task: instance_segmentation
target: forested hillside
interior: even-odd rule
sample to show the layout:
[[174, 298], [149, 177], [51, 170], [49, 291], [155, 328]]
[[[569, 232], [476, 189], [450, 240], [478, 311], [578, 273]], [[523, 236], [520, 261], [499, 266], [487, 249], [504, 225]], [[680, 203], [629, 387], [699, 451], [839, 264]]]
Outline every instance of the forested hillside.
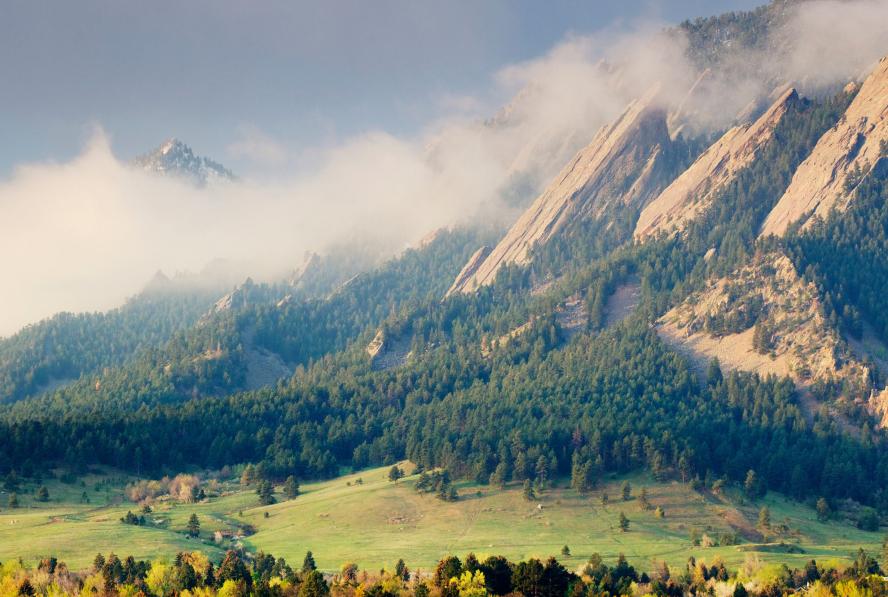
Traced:
[[169, 282], [149, 288], [122, 307], [106, 313], [82, 314], [63, 313], [28, 327], [11, 337], [0, 340], [0, 402], [9, 402], [51, 390], [55, 386], [67, 384], [85, 374], [126, 362], [141, 350], [161, 346], [176, 332], [191, 327], [215, 300], [222, 288], [218, 285], [205, 289], [191, 287], [179, 288]]
[[[15, 403], [0, 407], [0, 473], [41, 474], [56, 464], [83, 470], [96, 463], [158, 476], [187, 469], [253, 463], [265, 480], [334, 477], [344, 468], [389, 464], [405, 459], [483, 484], [565, 477], [584, 495], [607, 474], [647, 470], [659, 480], [679, 480], [710, 488], [726, 482], [746, 485], [753, 494], [773, 489], [798, 499], [853, 500], [888, 512], [888, 455], [884, 428], [885, 356], [872, 349], [888, 342], [888, 253], [886, 195], [888, 140], [870, 169], [855, 171], [828, 217], [778, 237], [762, 235], [762, 226], [820, 140], [844, 121], [861, 88], [802, 97], [784, 87], [775, 117], [738, 166], [716, 185], [696, 187], [707, 199], [677, 227], [634, 238], [639, 215], [723, 136], [724, 130], [696, 134], [668, 131], [668, 116], [651, 95], [598, 134], [504, 237], [481, 226], [459, 226], [329, 289], [319, 282], [243, 283], [227, 295], [145, 295], [106, 315], [59, 316], [0, 343], [0, 396]], [[695, 60], [712, 67], [736, 46], [759, 49], [789, 3], [774, 2], [764, 9], [684, 24]], [[742, 362], [720, 363], [689, 340], [717, 342], [750, 336], [759, 361], [779, 359], [791, 350], [798, 364], [829, 335], [828, 365], [815, 376], [801, 363], [783, 376], [760, 376]], [[677, 308], [694, 314], [675, 342], [663, 342], [663, 317]], [[489, 260], [477, 282], [447, 292], [473, 254]], [[822, 336], [782, 342], [795, 330], [815, 319]], [[506, 238], [504, 249], [475, 253]], [[783, 264], [787, 284], [778, 279], [774, 264]], [[743, 131], [760, 112], [737, 124]], [[875, 92], [866, 101], [888, 103]], [[851, 368], [866, 379], [850, 379]]]

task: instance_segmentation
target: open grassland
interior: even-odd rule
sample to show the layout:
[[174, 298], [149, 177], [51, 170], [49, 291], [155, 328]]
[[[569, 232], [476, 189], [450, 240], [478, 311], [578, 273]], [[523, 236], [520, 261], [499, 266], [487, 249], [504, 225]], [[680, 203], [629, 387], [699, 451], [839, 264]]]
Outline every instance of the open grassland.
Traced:
[[[882, 535], [860, 531], [844, 521], [818, 522], [813, 509], [772, 494], [754, 503], [747, 503], [733, 490], [720, 496], [692, 491], [685, 483], [659, 484], [644, 476], [631, 476], [632, 497], [625, 502], [620, 494], [624, 478], [609, 480], [584, 497], [565, 487], [563, 481], [533, 501], [526, 500], [517, 484], [506, 489], [459, 483], [460, 500], [448, 503], [414, 491], [415, 476], [389, 483], [386, 468], [377, 468], [303, 486], [299, 498], [261, 507], [253, 488], [241, 489], [233, 482], [222, 485], [228, 490], [201, 503], [156, 502], [145, 526], [124, 525], [119, 519], [129, 510], [138, 511], [138, 506], [124, 499], [123, 487], [129, 479], [119, 476], [88, 476], [72, 484], [47, 481], [52, 501], [40, 504], [33, 499], [35, 485], [22, 488], [22, 508], [4, 508], [0, 514], [0, 561], [17, 556], [32, 562], [42, 556], [55, 555], [75, 568], [88, 566], [96, 552], [169, 560], [180, 550], [200, 550], [216, 558], [229, 546], [240, 543], [252, 551], [263, 550], [297, 564], [310, 548], [322, 569], [333, 570], [348, 560], [372, 570], [391, 566], [402, 556], [412, 568], [430, 569], [443, 554], [502, 554], [514, 560], [555, 555], [572, 567], [585, 561], [595, 552], [612, 561], [622, 552], [635, 564], [646, 569], [653, 559], [681, 565], [690, 555], [709, 561], [718, 556], [734, 567], [750, 557], [797, 566], [812, 558], [822, 562], [845, 559], [860, 546], [875, 553], [881, 549]], [[186, 522], [196, 512], [202, 525], [200, 539], [185, 536]], [[771, 510], [771, 530], [756, 528], [759, 510], [764, 504]], [[707, 546], [729, 535], [738, 536], [740, 544]], [[621, 511], [631, 520], [628, 532], [621, 532], [618, 522]], [[645, 486], [651, 508], [644, 510], [638, 497]], [[227, 532], [221, 544], [212, 542], [216, 530]], [[559, 552], [567, 544], [573, 555], [563, 559]], [[701, 538], [702, 546], [693, 545], [691, 535]], [[661, 519], [653, 510], [659, 506], [666, 513]], [[252, 526], [256, 533], [236, 538]], [[603, 492], [610, 496], [607, 505], [601, 502]], [[85, 491], [90, 503], [82, 503]]]

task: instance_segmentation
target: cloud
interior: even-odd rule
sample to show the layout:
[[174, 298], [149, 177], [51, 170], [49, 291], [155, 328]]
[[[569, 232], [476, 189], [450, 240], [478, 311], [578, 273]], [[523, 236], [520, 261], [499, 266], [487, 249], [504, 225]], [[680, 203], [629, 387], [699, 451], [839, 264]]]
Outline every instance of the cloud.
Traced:
[[[272, 182], [251, 180], [202, 188], [135, 170], [115, 158], [103, 133], [96, 134], [76, 160], [20, 166], [0, 187], [0, 272], [6, 289], [0, 295], [0, 335], [61, 310], [103, 310], [117, 305], [140, 289], [155, 271], [198, 271], [217, 258], [232, 261], [259, 280], [288, 272], [307, 250], [322, 251], [334, 245], [358, 241], [380, 247], [381, 255], [392, 255], [436, 228], [468, 222], [490, 221], [507, 222], [605, 124], [617, 117], [628, 102], [659, 82], [665, 108], [683, 103], [698, 74], [686, 58], [686, 40], [655, 23], [638, 24], [630, 31], [606, 30], [587, 36], [571, 36], [539, 58], [504, 68], [494, 76], [491, 87], [476, 96], [441, 96], [442, 117], [416, 136], [399, 137], [380, 131], [360, 135], [338, 145], [312, 152], [311, 165], [292, 175], [289, 163], [300, 154], [255, 127], [243, 126], [228, 149], [232, 156], [269, 165], [278, 164], [286, 173]], [[712, 75], [683, 110], [697, 128], [715, 130], [727, 126], [743, 106], [785, 80], [803, 81], [811, 87], [826, 86], [856, 75], [885, 52], [886, 2], [865, 1], [803, 3], [786, 25], [791, 42], [778, 56], [742, 52], [731, 65]], [[512, 101], [486, 122], [472, 115], [493, 112], [490, 97], [513, 96]]]
[[238, 129], [239, 137], [227, 147], [227, 153], [234, 158], [243, 159], [265, 165], [280, 165], [288, 159], [288, 152], [285, 146], [278, 142], [255, 126], [249, 125], [243, 125]]
[[782, 60], [787, 77], [813, 87], [824, 86], [865, 75], [888, 51], [888, 0], [858, 0], [853, 2], [834, 0], [815, 0], [798, 6], [788, 28], [788, 37], [791, 41], [788, 53]]
[[367, 242], [391, 254], [418, 240], [426, 232], [447, 223], [464, 221], [481, 199], [474, 190], [484, 162], [460, 164], [474, 173], [456, 176], [433, 169], [416, 143], [379, 132], [357, 137], [325, 154], [320, 167], [312, 174], [273, 183], [247, 181], [196, 187], [186, 182], [140, 171], [114, 158], [106, 135], [97, 133], [78, 158], [63, 164], [32, 164], [18, 168], [9, 180], [0, 184], [0, 251], [5, 257], [0, 268], [5, 288], [0, 297], [0, 333], [11, 333], [23, 325], [59, 311], [91, 311], [112, 308], [139, 290], [158, 268], [167, 272], [198, 271], [219, 258], [239, 265], [244, 274], [267, 280], [291, 271], [306, 250], [323, 250], [337, 243]]

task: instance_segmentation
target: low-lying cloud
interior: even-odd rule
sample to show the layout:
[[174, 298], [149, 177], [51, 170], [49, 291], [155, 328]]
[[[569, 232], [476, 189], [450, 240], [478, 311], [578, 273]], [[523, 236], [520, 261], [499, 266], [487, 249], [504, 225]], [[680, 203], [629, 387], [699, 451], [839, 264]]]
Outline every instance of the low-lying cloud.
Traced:
[[[505, 68], [495, 76], [491, 92], [477, 97], [442, 96], [441, 103], [452, 115], [430, 124], [425, 133], [404, 139], [382, 132], [368, 133], [322, 153], [315, 171], [287, 177], [278, 173], [271, 182], [246, 180], [204, 188], [139, 171], [114, 156], [105, 133], [97, 132], [79, 157], [65, 164], [26, 164], [0, 185], [0, 249], [4, 290], [0, 295], [0, 336], [59, 311], [105, 310], [137, 292], [155, 272], [198, 271], [217, 258], [239, 263], [256, 278], [271, 278], [293, 269], [303, 253], [353, 241], [369, 242], [394, 253], [439, 227], [515, 216], [515, 207], [530, 198], [603, 125], [617, 117], [629, 101], [659, 82], [662, 100], [669, 108], [681, 104], [699, 74], [686, 58], [686, 39], [657, 25], [644, 24], [629, 31], [605, 31], [589, 36], [572, 36], [540, 58]], [[734, 66], [713, 74], [688, 111], [699, 128], [717, 130], [726, 126], [746, 104], [769, 93], [777, 83], [792, 82], [814, 91], [850, 79], [873, 65], [888, 49], [888, 2], [871, 0], [816, 1], [804, 3], [786, 27], [792, 38], [777, 54], [763, 52], [734, 56]], [[261, 131], [246, 127], [232, 133], [231, 154], [273, 166], [285, 164], [295, 152]], [[478, 116], [493, 113], [489, 96], [513, 95], [515, 100], [485, 123]]]

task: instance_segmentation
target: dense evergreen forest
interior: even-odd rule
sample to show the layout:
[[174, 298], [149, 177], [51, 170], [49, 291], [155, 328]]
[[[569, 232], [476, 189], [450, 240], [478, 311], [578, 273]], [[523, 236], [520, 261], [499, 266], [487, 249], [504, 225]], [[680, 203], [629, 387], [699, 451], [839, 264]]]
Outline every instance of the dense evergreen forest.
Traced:
[[219, 296], [222, 288], [217, 285], [201, 288], [190, 285], [178, 286], [169, 281], [149, 288], [119, 308], [105, 313], [72, 314], [63, 313], [24, 329], [10, 338], [0, 339], [0, 402], [9, 402], [46, 391], [55, 383], [63, 383], [78, 379], [83, 374], [122, 364], [144, 349], [162, 347], [175, 333], [192, 326]]

